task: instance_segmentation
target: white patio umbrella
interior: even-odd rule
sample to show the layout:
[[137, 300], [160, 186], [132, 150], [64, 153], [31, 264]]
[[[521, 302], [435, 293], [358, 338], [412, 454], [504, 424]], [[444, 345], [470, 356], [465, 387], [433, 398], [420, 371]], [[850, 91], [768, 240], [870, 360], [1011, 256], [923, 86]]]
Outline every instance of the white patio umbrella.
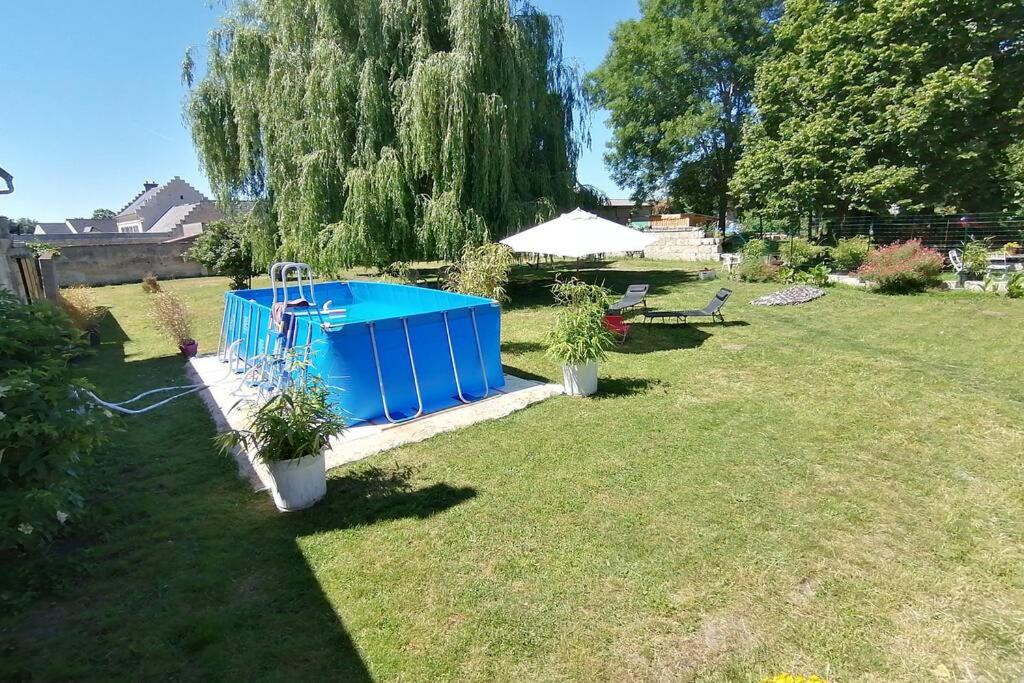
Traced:
[[532, 253], [577, 258], [581, 258], [592, 254], [642, 251], [656, 241], [656, 237], [626, 227], [577, 208], [577, 209], [500, 241], [518, 253]]

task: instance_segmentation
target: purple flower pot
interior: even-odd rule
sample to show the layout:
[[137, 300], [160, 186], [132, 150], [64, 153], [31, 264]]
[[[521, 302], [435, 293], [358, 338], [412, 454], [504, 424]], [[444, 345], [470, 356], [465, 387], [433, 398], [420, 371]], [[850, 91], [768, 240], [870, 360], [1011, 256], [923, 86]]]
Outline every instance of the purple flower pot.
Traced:
[[198, 351], [198, 341], [193, 340], [179, 346], [180, 350], [183, 356], [190, 358], [195, 357]]

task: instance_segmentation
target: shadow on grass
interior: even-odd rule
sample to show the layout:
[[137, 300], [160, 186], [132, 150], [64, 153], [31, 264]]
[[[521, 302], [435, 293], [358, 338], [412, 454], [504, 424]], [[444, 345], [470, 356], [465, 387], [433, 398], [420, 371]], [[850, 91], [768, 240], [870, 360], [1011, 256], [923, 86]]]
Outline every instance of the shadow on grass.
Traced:
[[651, 380], [643, 378], [599, 378], [598, 392], [594, 395], [594, 399], [626, 397], [640, 395], [646, 393], [652, 388], [662, 383], [658, 380]]
[[512, 366], [503, 364], [502, 367], [504, 373], [509, 374], [522, 379], [543, 383], [549, 383], [553, 381], [546, 377]]
[[[358, 468], [330, 478], [327, 499], [307, 512], [279, 515], [267, 494], [254, 492], [237, 475], [234, 460], [219, 455], [213, 445], [214, 425], [199, 397], [190, 395], [143, 415], [118, 418], [123, 428], [96, 456], [83, 481], [87, 515], [75, 515], [60, 546], [41, 557], [20, 557], [0, 579], [0, 597], [17, 596], [16, 609], [0, 609], [0, 680], [31, 679], [156, 680], [179, 679], [238, 680], [269, 679], [371, 681], [371, 673], [343, 622], [345, 603], [332, 602], [318, 579], [316, 566], [303, 551], [305, 537], [399, 519], [425, 520], [476, 496], [476, 490], [440, 482], [413, 485], [408, 472]], [[174, 356], [127, 362], [116, 319], [110, 317], [103, 325], [104, 342], [96, 355], [79, 366], [101, 396], [122, 400], [146, 389], [183, 383], [184, 359]]]
[[629, 335], [625, 343], [615, 347], [612, 352], [627, 354], [640, 354], [661, 351], [692, 349], [699, 347], [713, 335], [692, 325], [662, 325], [658, 324], [646, 325], [635, 321], [631, 326]]
[[384, 469], [376, 466], [350, 472], [343, 470], [340, 476], [329, 473], [327, 495], [317, 506], [300, 514], [280, 515], [279, 522], [301, 535], [366, 526], [380, 522], [407, 518], [426, 519], [469, 500], [478, 494], [472, 487], [454, 487], [444, 483], [438, 483], [415, 489], [410, 482], [412, 471], [408, 468]]
[[550, 287], [559, 273], [578, 277], [586, 282], [603, 285], [617, 296], [622, 295], [630, 284], [649, 284], [648, 296], [651, 297], [666, 293], [670, 288], [678, 284], [697, 281], [696, 271], [674, 270], [650, 271], [642, 270], [582, 269], [578, 274], [571, 270], [542, 267], [537, 269], [515, 268], [507, 288], [510, 301], [502, 306], [506, 310], [517, 310], [553, 305]]
[[511, 354], [521, 354], [542, 351], [546, 348], [543, 344], [536, 342], [516, 342], [506, 341], [501, 343], [501, 352]]

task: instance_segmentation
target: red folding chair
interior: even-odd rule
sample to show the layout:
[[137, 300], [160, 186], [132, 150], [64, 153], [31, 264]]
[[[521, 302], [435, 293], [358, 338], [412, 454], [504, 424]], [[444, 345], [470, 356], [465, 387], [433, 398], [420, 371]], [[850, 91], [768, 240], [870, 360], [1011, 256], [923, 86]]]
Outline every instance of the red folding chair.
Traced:
[[607, 314], [603, 318], [603, 323], [606, 329], [617, 337], [620, 344], [625, 342], [631, 327], [624, 319], [623, 315]]

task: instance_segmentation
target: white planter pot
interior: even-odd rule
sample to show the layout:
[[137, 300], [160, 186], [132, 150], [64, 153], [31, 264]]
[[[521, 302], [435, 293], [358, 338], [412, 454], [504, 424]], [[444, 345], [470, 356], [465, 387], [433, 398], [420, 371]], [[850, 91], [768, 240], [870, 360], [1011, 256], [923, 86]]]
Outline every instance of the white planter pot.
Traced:
[[287, 512], [302, 510], [310, 507], [326, 495], [325, 461], [323, 451], [319, 454], [291, 460], [267, 463], [273, 482], [272, 493], [274, 501], [280, 511]]
[[700, 281], [712, 280], [716, 279], [716, 272], [713, 270], [709, 270], [705, 271], [698, 271], [698, 276]]
[[571, 396], [588, 396], [593, 394], [597, 391], [598, 381], [598, 365], [596, 361], [592, 361], [586, 364], [575, 366], [563, 366], [564, 393]]

